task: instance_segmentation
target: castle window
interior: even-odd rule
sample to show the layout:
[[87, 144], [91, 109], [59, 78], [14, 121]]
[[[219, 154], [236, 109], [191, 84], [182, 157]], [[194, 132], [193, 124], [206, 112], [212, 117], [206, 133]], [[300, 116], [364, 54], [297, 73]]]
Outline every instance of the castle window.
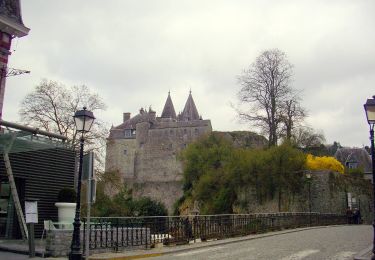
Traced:
[[127, 155], [127, 150], [125, 148], [123, 152], [124, 152], [124, 155]]
[[134, 128], [132, 131], [132, 135], [136, 135], [136, 130]]
[[199, 129], [195, 128], [195, 134], [198, 134], [199, 133]]
[[126, 129], [124, 133], [126, 138], [128, 138], [132, 137], [132, 133], [130, 129]]
[[187, 134], [187, 129], [184, 129], [184, 134]]
[[173, 130], [170, 130], [170, 135], [173, 135]]

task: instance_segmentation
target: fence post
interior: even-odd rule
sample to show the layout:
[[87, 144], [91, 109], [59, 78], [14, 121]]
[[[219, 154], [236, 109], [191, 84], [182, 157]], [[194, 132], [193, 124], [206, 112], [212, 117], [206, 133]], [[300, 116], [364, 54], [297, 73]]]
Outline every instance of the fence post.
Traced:
[[115, 248], [116, 252], [118, 252], [119, 244], [119, 238], [118, 234], [119, 236], [118, 232], [119, 222], [119, 218], [116, 218], [116, 243], [115, 241], [116, 250]]

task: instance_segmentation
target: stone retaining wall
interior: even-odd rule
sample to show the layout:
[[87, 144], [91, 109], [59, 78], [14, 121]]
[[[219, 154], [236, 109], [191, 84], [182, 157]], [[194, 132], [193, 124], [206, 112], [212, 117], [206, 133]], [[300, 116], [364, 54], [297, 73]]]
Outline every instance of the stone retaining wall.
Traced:
[[[283, 200], [281, 204], [281, 212], [309, 212], [311, 207], [311, 212], [328, 213], [346, 214], [348, 202], [348, 193], [351, 193], [353, 198], [356, 198], [363, 222], [367, 224], [371, 224], [373, 218], [372, 209], [372, 198], [363, 186], [354, 184], [348, 185], [343, 185], [340, 181], [340, 173], [325, 171], [311, 171], [311, 177], [310, 188], [308, 182], [306, 182], [304, 187], [300, 194], [292, 196], [289, 194], [284, 194], [284, 198], [291, 198], [287, 201]], [[240, 195], [240, 199], [248, 204], [247, 205], [246, 212], [255, 213], [262, 212], [267, 213], [278, 212], [278, 197], [277, 197], [260, 205], [257, 200], [254, 188], [247, 188]], [[364, 179], [362, 182], [366, 182]]]

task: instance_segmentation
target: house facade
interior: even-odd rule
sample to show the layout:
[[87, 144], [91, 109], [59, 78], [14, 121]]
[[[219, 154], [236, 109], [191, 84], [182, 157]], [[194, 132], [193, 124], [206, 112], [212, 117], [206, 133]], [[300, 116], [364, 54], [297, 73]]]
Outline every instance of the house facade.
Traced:
[[371, 157], [370, 155], [365, 148], [340, 148], [336, 151], [335, 156], [335, 158], [340, 161], [343, 165], [349, 169], [355, 169], [359, 168], [359, 169], [363, 170], [365, 180], [366, 179], [372, 180], [372, 168]]

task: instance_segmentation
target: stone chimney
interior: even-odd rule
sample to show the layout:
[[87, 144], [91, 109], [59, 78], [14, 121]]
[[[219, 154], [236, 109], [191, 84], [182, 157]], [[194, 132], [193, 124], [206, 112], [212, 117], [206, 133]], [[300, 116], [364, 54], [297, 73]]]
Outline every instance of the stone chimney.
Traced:
[[155, 119], [156, 117], [156, 112], [151, 110], [152, 111], [149, 111], [150, 118]]
[[123, 113], [123, 122], [124, 122], [130, 119], [130, 117], [131, 113], [127, 112], [128, 113]]

